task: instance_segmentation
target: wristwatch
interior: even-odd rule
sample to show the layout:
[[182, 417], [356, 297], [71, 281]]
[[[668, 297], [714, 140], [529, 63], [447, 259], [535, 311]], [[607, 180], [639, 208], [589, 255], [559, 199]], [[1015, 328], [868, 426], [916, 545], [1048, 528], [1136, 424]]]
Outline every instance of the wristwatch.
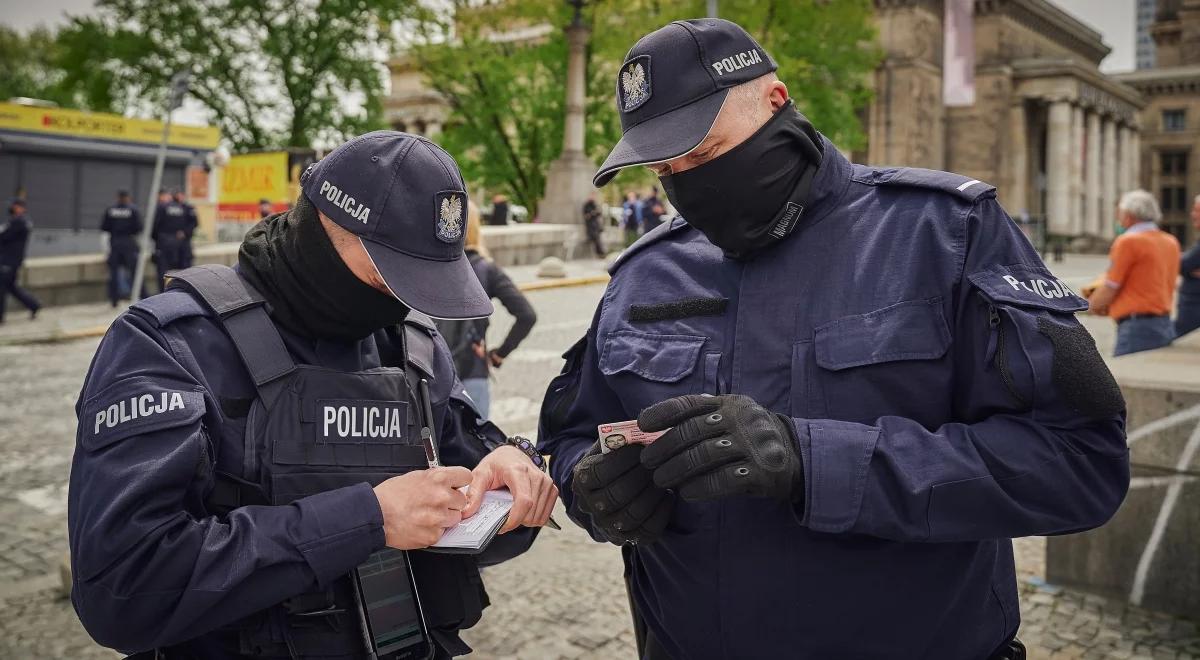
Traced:
[[541, 455], [531, 441], [521, 436], [512, 436], [505, 439], [505, 444], [515, 447], [528, 456], [535, 466], [544, 472], [548, 471], [545, 457]]

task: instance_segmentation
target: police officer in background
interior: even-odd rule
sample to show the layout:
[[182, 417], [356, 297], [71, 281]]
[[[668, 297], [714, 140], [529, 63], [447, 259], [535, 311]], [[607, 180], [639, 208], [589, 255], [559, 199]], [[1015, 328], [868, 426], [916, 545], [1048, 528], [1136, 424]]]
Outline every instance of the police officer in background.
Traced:
[[[997, 201], [994, 187], [956, 174], [909, 168], [879, 169], [850, 164], [795, 108], [770, 56], [742, 28], [724, 20], [704, 19], [671, 23], [638, 41], [621, 67], [617, 90], [623, 136], [594, 178], [602, 186], [623, 167], [649, 166], [681, 216], [645, 236], [614, 264], [609, 288], [584, 339], [575, 346], [544, 404], [540, 435], [571, 517], [596, 539], [623, 545], [643, 658], [975, 659], [1023, 657], [1011, 537], [1078, 532], [1102, 524], [1116, 511], [1129, 485], [1123, 398], [1087, 332], [1074, 318], [1087, 304], [1052, 275]], [[597, 445], [597, 425], [631, 419], [659, 437], [647, 446], [630, 444], [605, 453]]]
[[38, 300], [29, 292], [17, 284], [18, 275], [24, 260], [31, 231], [31, 224], [26, 214], [26, 203], [24, 199], [16, 198], [9, 203], [9, 217], [6, 223], [0, 226], [0, 324], [4, 321], [7, 296], [11, 294], [29, 310], [31, 319], [35, 318], [41, 306]]
[[187, 222], [191, 229], [186, 238], [185, 245], [185, 250], [183, 256], [183, 264], [179, 267], [184, 268], [190, 268], [194, 262], [193, 246], [192, 242], [198, 223], [198, 217], [196, 211], [195, 206], [187, 202], [184, 192], [177, 188], [172, 191], [172, 199], [178, 204], [183, 206], [187, 218]]
[[[348, 141], [306, 172], [295, 208], [262, 221], [244, 237], [237, 270], [208, 265], [172, 274], [167, 292], [139, 301], [115, 321], [96, 353], [77, 406], [79, 425], [68, 501], [74, 606], [88, 632], [103, 645], [165, 658], [366, 658], [362, 603], [348, 575], [377, 550], [427, 548], [450, 526], [475, 513], [486, 490], [507, 486], [515, 502], [505, 526], [481, 556], [409, 552], [426, 618], [439, 658], [469, 653], [457, 632], [476, 623], [487, 601], [477, 567], [505, 560], [527, 549], [558, 495], [532, 445], [480, 421], [454, 374], [450, 353], [429, 319], [486, 317], [493, 309], [463, 253], [464, 182], [452, 157], [428, 139], [382, 130]], [[432, 436], [444, 467], [431, 467], [421, 439]]]
[[135, 272], [139, 251], [138, 242], [143, 226], [141, 215], [137, 208], [133, 205], [128, 191], [120, 190], [117, 195], [117, 203], [106, 210], [101, 220], [101, 231], [108, 233], [108, 247], [109, 251], [107, 262], [109, 272], [108, 287], [108, 296], [112, 306], [116, 307], [120, 299], [127, 298], [130, 294], [131, 280]]
[[155, 245], [154, 259], [159, 277], [160, 289], [165, 288], [166, 272], [190, 267], [192, 259], [191, 241], [196, 225], [195, 212], [181, 201], [182, 195], [162, 189], [160, 193], [151, 232]]

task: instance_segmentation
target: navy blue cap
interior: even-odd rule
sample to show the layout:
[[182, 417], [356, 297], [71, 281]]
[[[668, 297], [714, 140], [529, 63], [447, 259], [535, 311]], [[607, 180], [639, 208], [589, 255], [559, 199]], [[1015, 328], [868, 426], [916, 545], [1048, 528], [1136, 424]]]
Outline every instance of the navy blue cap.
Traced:
[[494, 310], [463, 250], [467, 209], [466, 185], [454, 160], [444, 149], [422, 137], [394, 131], [377, 131], [351, 139], [308, 168], [300, 178], [303, 192], [319, 211], [341, 227], [357, 235], [392, 294], [413, 309], [438, 319], [483, 318]]
[[598, 187], [605, 185], [622, 168], [665, 161], [684, 155], [700, 144], [709, 133], [731, 88], [777, 70], [777, 63], [740, 25], [721, 19], [705, 18], [673, 22], [643, 37], [630, 50], [618, 74], [616, 89], [617, 107], [621, 119], [623, 136], [596, 173], [592, 183]]

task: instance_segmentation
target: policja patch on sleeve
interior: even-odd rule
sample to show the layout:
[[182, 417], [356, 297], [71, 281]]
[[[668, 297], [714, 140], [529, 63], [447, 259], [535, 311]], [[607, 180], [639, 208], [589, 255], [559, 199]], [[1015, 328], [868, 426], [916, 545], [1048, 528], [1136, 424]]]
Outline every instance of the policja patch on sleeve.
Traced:
[[137, 377], [118, 381], [87, 400], [80, 418], [80, 442], [87, 450], [94, 451], [126, 437], [189, 424], [201, 418], [206, 410], [203, 394], [199, 391], [156, 381], [147, 377]]

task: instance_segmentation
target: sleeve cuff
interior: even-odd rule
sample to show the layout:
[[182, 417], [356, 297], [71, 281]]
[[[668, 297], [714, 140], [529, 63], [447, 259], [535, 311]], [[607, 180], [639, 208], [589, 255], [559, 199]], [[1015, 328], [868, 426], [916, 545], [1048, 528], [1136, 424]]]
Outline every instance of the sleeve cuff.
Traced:
[[366, 482], [302, 498], [295, 503], [302, 510], [302, 519], [307, 522], [315, 538], [300, 545], [299, 549], [322, 587], [364, 562], [370, 554], [385, 547], [382, 512], [374, 492]]
[[835, 420], [814, 420], [792, 419], [805, 471], [805, 508], [801, 522], [814, 531], [836, 533], [848, 531], [857, 520], [863, 497], [869, 465], [881, 430], [877, 427]]

